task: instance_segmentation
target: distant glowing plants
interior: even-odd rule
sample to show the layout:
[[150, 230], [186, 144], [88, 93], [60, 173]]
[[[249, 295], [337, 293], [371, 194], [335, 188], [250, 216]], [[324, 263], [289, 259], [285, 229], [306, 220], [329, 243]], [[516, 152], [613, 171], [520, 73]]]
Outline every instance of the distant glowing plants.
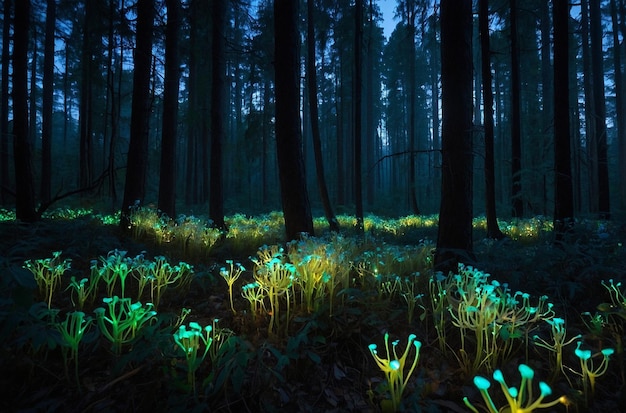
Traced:
[[[401, 356], [398, 356], [397, 351], [398, 340], [393, 341], [391, 352], [389, 346], [389, 335], [387, 332], [384, 337], [386, 356], [382, 358], [378, 353], [376, 344], [370, 344], [369, 347], [370, 352], [379, 368], [382, 370], [386, 377], [390, 395], [390, 399], [387, 403], [391, 402], [390, 411], [398, 411], [403, 393], [407, 383], [415, 368], [418, 362], [421, 348], [421, 342], [417, 341], [414, 334], [409, 335], [407, 344], [405, 349]], [[405, 375], [405, 370], [407, 366], [407, 359], [409, 355], [411, 347], [414, 347], [415, 351], [412, 362], [408, 370]], [[388, 407], [384, 406], [383, 411], [388, 411]]]
[[235, 282], [246, 269], [239, 263], [235, 263], [231, 260], [226, 260], [226, 262], [229, 266], [229, 268], [223, 267], [220, 270], [220, 274], [224, 279], [228, 285], [231, 311], [235, 314], [236, 312], [233, 301], [233, 285]]
[[142, 327], [154, 319], [157, 314], [152, 304], [148, 303], [144, 306], [140, 302], [132, 303], [130, 298], [121, 298], [115, 295], [114, 297], [102, 299], [107, 308], [99, 307], [94, 310], [101, 333], [112, 343], [114, 353], [117, 355], [121, 354], [121, 350], [123, 345], [134, 341]]
[[55, 251], [52, 258], [29, 260], [25, 261], [24, 268], [28, 269], [34, 276], [40, 292], [44, 297], [49, 309], [50, 309], [53, 294], [60, 284], [61, 277], [70, 267], [71, 260], [67, 259], [60, 261], [61, 251]]
[[[490, 413], [501, 413], [505, 412], [516, 413], [529, 413], [536, 410], [549, 408], [559, 403], [567, 403], [567, 399], [563, 396], [555, 400], [547, 402], [543, 402], [544, 399], [552, 394], [552, 390], [548, 384], [542, 381], [539, 384], [540, 396], [536, 399], [533, 398], [532, 382], [534, 375], [534, 370], [530, 367], [524, 364], [520, 364], [518, 368], [522, 379], [519, 389], [515, 387], [508, 387], [500, 370], [495, 370], [493, 374], [493, 379], [499, 383], [508, 404], [498, 409], [492, 399], [488, 390], [491, 384], [489, 380], [481, 376], [474, 376], [474, 384], [478, 389], [486, 405], [486, 410]], [[478, 409], [470, 403], [467, 397], [464, 397], [464, 403], [473, 413], [479, 413]]]

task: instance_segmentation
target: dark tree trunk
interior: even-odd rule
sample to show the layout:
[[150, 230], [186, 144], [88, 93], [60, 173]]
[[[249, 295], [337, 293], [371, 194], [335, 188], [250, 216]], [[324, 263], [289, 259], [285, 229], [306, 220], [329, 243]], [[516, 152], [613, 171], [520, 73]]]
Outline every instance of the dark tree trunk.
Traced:
[[597, 148], [598, 160], [597, 164], [598, 172], [598, 211], [600, 219], [610, 219], [610, 205], [607, 142], [606, 113], [604, 79], [603, 51], [602, 44], [603, 39], [602, 26], [602, 17], [600, 7], [600, 0], [590, 0], [590, 30], [593, 90], [594, 100], [595, 134], [597, 141]]
[[555, 201], [554, 224], [556, 240], [560, 240], [565, 232], [570, 230], [573, 219], [574, 210], [573, 205], [573, 190], [571, 168], [571, 147], [569, 101], [569, 34], [568, 30], [569, 12], [569, 0], [554, 0], [553, 5], [554, 33], [554, 142], [555, 164]]
[[363, 224], [364, 218], [362, 192], [362, 170], [361, 166], [362, 162], [362, 66], [362, 26], [363, 4], [362, 0], [355, 0], [355, 7], [354, 64], [354, 84], [353, 88], [354, 102], [354, 187], [355, 210], [357, 227], [357, 232], [363, 232]]
[[175, 218], [176, 184], [176, 158], [178, 111], [179, 77], [178, 37], [180, 20], [179, 16], [180, 0], [166, 0], [167, 20], [165, 44], [165, 63], [163, 109], [161, 151], [161, 159], [159, 189], [158, 208], [169, 217]]
[[212, 4], [212, 16], [213, 20], [212, 33], [212, 66], [211, 109], [210, 113], [211, 121], [211, 152], [209, 210], [209, 217], [216, 228], [225, 229], [224, 213], [223, 202], [224, 204], [223, 165], [222, 145], [224, 138], [224, 117], [226, 110], [225, 92], [226, 82], [225, 37], [227, 4], [227, 0], [214, 0]]
[[516, 0], [510, 0], [511, 40], [511, 112], [511, 138], [512, 156], [511, 160], [512, 186], [511, 196], [512, 200], [512, 215], [519, 218], [523, 216], [522, 182], [521, 175], [522, 171], [521, 162], [522, 153], [521, 144], [521, 87], [520, 72], [519, 49], [517, 22], [517, 11]]
[[409, 174], [408, 178], [409, 184], [409, 200], [411, 212], [416, 215], [420, 214], [416, 193], [416, 173], [415, 169], [416, 157], [416, 72], [416, 50], [415, 39], [416, 29], [415, 18], [416, 12], [415, 7], [411, 2], [411, 6], [407, 6], [409, 54], [409, 69], [408, 73], [409, 97], [409, 104], [408, 108], [409, 114]]
[[624, 86], [623, 73], [621, 65], [621, 50], [622, 46], [619, 43], [619, 34], [621, 33], [623, 39], [626, 34], [626, 12], [624, 4], [624, 0], [620, 0], [619, 5], [619, 9], [615, 4], [615, 0], [611, 0], [614, 46], [614, 61], [616, 96], [616, 115], [617, 121], [619, 180], [618, 181], [619, 189], [620, 209], [626, 209], [626, 100], [626, 90]]
[[306, 185], [306, 176], [304, 166], [299, 112], [300, 108], [299, 95], [300, 85], [299, 36], [298, 21], [299, 17], [298, 8], [298, 2], [290, 0], [274, 0], [275, 47], [275, 60], [276, 132], [277, 156], [282, 203], [287, 240], [297, 239], [301, 233], [307, 233], [313, 236], [313, 227], [312, 218]]
[[129, 228], [131, 208], [136, 205], [142, 205], [144, 199], [148, 157], [148, 140], [150, 109], [150, 85], [154, 15], [154, 0], [138, 0], [137, 7], [136, 47], [134, 55], [134, 67], [129, 148], [128, 152], [123, 204], [122, 205], [120, 225], [124, 229]]
[[472, 221], [473, 217], [472, 198], [473, 165], [472, 122], [472, 106], [473, 102], [472, 91], [473, 70], [472, 65], [472, 0], [441, 0], [441, 45], [442, 119], [442, 194], [439, 218], [439, 224], [435, 264], [437, 269], [446, 272], [455, 270], [458, 262], [470, 258], [472, 253]]
[[87, 1], [85, 4], [85, 13], [83, 27], [83, 39], [81, 55], [81, 80], [80, 93], [79, 116], [79, 187], [88, 187], [92, 180], [93, 156], [92, 123], [93, 112], [92, 109], [92, 95], [93, 43], [93, 27], [95, 2]]
[[0, 88], [0, 204], [5, 206], [8, 202], [8, 194], [5, 188], [10, 188], [9, 161], [9, 124], [8, 120], [9, 108], [9, 76], [10, 54], [9, 52], [10, 38], [11, 13], [13, 0], [5, 0], [3, 10], [2, 50], [1, 61]]
[[495, 171], [494, 148], [494, 130], [493, 107], [492, 77], [490, 60], [491, 54], [490, 49], [488, 0], [479, 0], [479, 24], [481, 52], [481, 70], [483, 82], [484, 130], [485, 152], [485, 162], [484, 160], [487, 231], [487, 238], [499, 239], [503, 237], [497, 221], [495, 190]]
[[42, 135], [41, 139], [42, 145], [41, 188], [40, 193], [41, 201], [46, 202], [50, 200], [51, 194], [52, 160], [52, 130], [54, 79], [54, 64], [56, 9], [56, 0], [47, 0], [46, 19], [44, 56], [43, 79], [42, 122]]
[[15, 191], [16, 201], [16, 219], [26, 222], [36, 221], [38, 217], [35, 208], [34, 188], [31, 161], [31, 151], [29, 140], [28, 93], [28, 81], [27, 77], [28, 67], [28, 55], [30, 12], [30, 0], [19, 0], [15, 6], [13, 62], [13, 112], [14, 158], [16, 185]]
[[325, 215], [331, 231], [339, 231], [339, 225], [332, 208], [326, 183], [319, 125], [319, 119], [317, 89], [315, 38], [314, 0], [307, 0], [307, 81], [309, 100], [309, 106], [311, 121], [312, 141], [315, 160], [317, 182]]

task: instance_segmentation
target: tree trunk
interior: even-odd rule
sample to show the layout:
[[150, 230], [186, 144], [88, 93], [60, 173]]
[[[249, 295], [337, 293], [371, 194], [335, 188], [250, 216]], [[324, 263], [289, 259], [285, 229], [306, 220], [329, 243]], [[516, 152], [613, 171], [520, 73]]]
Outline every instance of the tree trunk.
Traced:
[[93, 115], [92, 104], [92, 95], [93, 39], [92, 30], [93, 32], [94, 11], [95, 3], [88, 1], [85, 4], [85, 13], [83, 27], [83, 39], [81, 57], [81, 77], [79, 115], [79, 180], [79, 187], [88, 187], [92, 180], [93, 147], [92, 132], [92, 119]]
[[523, 214], [522, 183], [521, 174], [522, 173], [521, 160], [522, 155], [521, 150], [521, 87], [520, 72], [519, 49], [517, 22], [517, 11], [516, 0], [510, 0], [511, 40], [511, 97], [512, 101], [511, 106], [511, 134], [512, 156], [511, 162], [512, 182], [511, 192], [512, 204], [512, 213], [514, 217], [522, 218]]
[[555, 202], [554, 225], [556, 240], [561, 240], [564, 233], [570, 230], [573, 222], [573, 190], [571, 168], [571, 147], [569, 101], [569, 35], [568, 31], [569, 11], [569, 0], [555, 0], [553, 4], [554, 32], [554, 138], [555, 170]]
[[29, 141], [28, 94], [28, 81], [27, 77], [28, 67], [28, 56], [30, 13], [30, 0], [19, 0], [15, 6], [13, 57], [13, 110], [14, 160], [16, 185], [15, 189], [16, 203], [16, 219], [26, 222], [36, 221], [38, 217], [35, 208], [34, 188], [31, 161], [31, 149]]
[[620, 199], [620, 209], [626, 210], [626, 100], [626, 89], [623, 77], [623, 72], [621, 68], [621, 55], [619, 41], [618, 29], [616, 25], [618, 22], [617, 16], [620, 16], [619, 27], [619, 31], [624, 39], [626, 35], [626, 8], [624, 4], [624, 0], [620, 0], [619, 5], [619, 10], [611, 14], [616, 16], [613, 22], [614, 32], [614, 55], [616, 75], [615, 80], [616, 86], [617, 108], [618, 142], [619, 187]]
[[300, 121], [300, 65], [299, 56], [298, 3], [291, 0], [274, 0], [275, 49], [275, 74], [276, 138], [281, 196], [287, 239], [292, 240], [297, 239], [301, 233], [307, 233], [313, 236], [313, 227], [312, 218], [306, 185], [306, 177], [302, 149]]
[[354, 182], [354, 192], [355, 210], [357, 226], [357, 231], [362, 233], [364, 229], [363, 223], [364, 219], [362, 192], [362, 88], [362, 39], [363, 29], [362, 25], [363, 7], [363, 0], [355, 0], [355, 11], [354, 58], [354, 78], [353, 82], [354, 108]]
[[581, 0], [581, 29], [583, 68], [584, 103], [585, 119], [585, 137], [587, 153], [587, 167], [589, 179], [588, 201], [589, 205], [589, 211], [593, 213], [597, 213], [599, 208], [598, 199], [598, 154], [597, 150], [598, 146], [598, 138], [596, 135], [596, 118], [593, 112], [595, 106], [594, 101], [595, 97], [593, 92], [592, 67], [592, 57], [590, 51], [590, 36], [588, 0]]
[[141, 206], [144, 200], [148, 158], [148, 142], [150, 107], [150, 85], [154, 15], [154, 0], [138, 0], [137, 7], [136, 47], [134, 55], [134, 67], [129, 149], [128, 152], [124, 196], [121, 213], [120, 226], [124, 229], [129, 228], [131, 208], [135, 206]]
[[223, 204], [224, 200], [224, 192], [222, 172], [223, 164], [222, 143], [224, 139], [224, 116], [226, 111], [225, 92], [226, 63], [225, 56], [225, 36], [227, 4], [227, 0], [214, 0], [212, 4], [212, 16], [213, 20], [212, 31], [212, 66], [211, 109], [210, 113], [211, 121], [211, 152], [209, 210], [209, 217], [216, 228], [225, 229], [224, 212]]
[[5, 0], [3, 10], [2, 50], [1, 61], [0, 88], [0, 204], [5, 206], [8, 202], [7, 192], [4, 188], [10, 188], [9, 163], [9, 123], [8, 119], [9, 111], [9, 92], [10, 38], [11, 12], [13, 0]]
[[407, 16], [408, 20], [407, 24], [409, 49], [409, 69], [408, 73], [409, 97], [409, 103], [408, 107], [409, 115], [409, 174], [408, 178], [409, 184], [409, 198], [411, 213], [419, 215], [420, 211], [418, 206], [416, 192], [416, 172], [415, 168], [416, 158], [416, 81], [416, 51], [415, 38], [416, 30], [415, 19], [416, 15], [415, 4], [407, 5]]
[[334, 214], [330, 200], [325, 178], [324, 166], [320, 133], [319, 122], [316, 67], [315, 38], [314, 0], [307, 0], [307, 82], [309, 98], [309, 106], [311, 122], [312, 140], [315, 161], [317, 182], [325, 215], [331, 231], [339, 231], [339, 224]]
[[459, 260], [467, 260], [472, 255], [472, 221], [473, 217], [472, 200], [473, 165], [472, 122], [472, 81], [473, 77], [472, 58], [472, 0], [441, 0], [441, 39], [442, 125], [442, 195], [440, 208], [437, 247], [435, 258], [436, 268], [444, 272], [456, 270]]
[[486, 212], [487, 228], [487, 238], [499, 239], [504, 236], [501, 231], [497, 222], [495, 188], [494, 133], [493, 102], [490, 43], [489, 34], [489, 21], [488, 0], [479, 0], [479, 25], [481, 48], [481, 70], [483, 82], [484, 130], [485, 152], [485, 159], [484, 163], [485, 177]]
[[163, 109], [161, 149], [161, 159], [159, 189], [158, 208], [170, 218], [175, 218], [176, 188], [176, 160], [177, 138], [178, 110], [179, 76], [178, 36], [180, 20], [179, 16], [180, 0], [166, 0], [167, 12], [167, 23], [165, 31], [165, 63]]
[[592, 69], [595, 123], [595, 134], [597, 139], [598, 159], [598, 210], [600, 219], [610, 219], [610, 208], [607, 137], [606, 118], [605, 92], [604, 83], [604, 72], [602, 39], [603, 35], [602, 30], [602, 17], [600, 7], [600, 0], [590, 0], [590, 25]]
[[41, 139], [42, 145], [41, 182], [40, 195], [42, 203], [50, 200], [51, 194], [52, 160], [51, 148], [52, 140], [53, 100], [54, 88], [54, 64], [56, 9], [56, 0], [47, 0], [45, 38], [43, 77], [42, 123], [42, 135]]

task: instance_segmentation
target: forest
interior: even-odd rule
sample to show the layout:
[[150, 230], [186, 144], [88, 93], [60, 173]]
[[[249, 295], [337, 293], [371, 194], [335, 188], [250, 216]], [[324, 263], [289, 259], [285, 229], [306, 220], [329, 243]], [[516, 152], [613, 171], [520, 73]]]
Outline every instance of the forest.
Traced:
[[0, 381], [2, 412], [202, 412], [626, 412], [626, 247], [626, 0], [86, 0], [3, 0], [0, 12]]

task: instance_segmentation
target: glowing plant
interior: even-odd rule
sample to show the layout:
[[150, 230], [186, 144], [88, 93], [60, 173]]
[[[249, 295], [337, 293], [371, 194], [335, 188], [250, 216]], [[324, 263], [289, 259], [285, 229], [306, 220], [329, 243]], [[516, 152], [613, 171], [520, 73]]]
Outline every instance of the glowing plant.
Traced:
[[242, 286], [242, 296], [248, 300], [250, 304], [250, 310], [255, 320], [258, 312], [259, 313], [262, 307], [264, 298], [265, 296], [263, 290], [257, 282], [253, 282]]
[[68, 361], [73, 359], [74, 367], [74, 372], [76, 383], [80, 388], [80, 383], [78, 371], [78, 348], [84, 334], [91, 324], [93, 320], [89, 317], [85, 318], [85, 313], [81, 311], [74, 311], [66, 315], [65, 321], [56, 323], [55, 326], [60, 333], [62, 339], [61, 346], [62, 344], [65, 372], [67, 377], [69, 378], [68, 367]]
[[145, 324], [150, 322], [157, 314], [152, 304], [148, 303], [144, 306], [140, 302], [132, 303], [130, 298], [122, 298], [115, 296], [111, 298], [103, 298], [106, 309], [102, 307], [96, 308], [94, 311], [101, 332], [113, 345], [113, 350], [116, 355], [120, 355], [122, 346], [135, 340], [138, 333]]
[[[417, 337], [413, 334], [409, 334], [407, 345], [404, 351], [399, 358], [397, 351], [398, 340], [392, 341], [392, 349], [390, 353], [389, 344], [389, 335], [387, 332], [384, 337], [386, 356], [382, 357], [378, 355], [377, 344], [370, 344], [369, 349], [376, 363], [386, 376], [390, 395], [390, 399], [385, 403], [391, 403], [391, 407], [383, 406], [383, 411], [398, 411], [404, 389], [418, 362], [422, 343], [414, 339]], [[410, 367], [405, 375], [405, 369], [407, 366], [407, 360], [412, 344], [415, 349], [415, 353]]]
[[[534, 370], [530, 367], [524, 364], [520, 364], [518, 368], [522, 379], [519, 389], [515, 387], [508, 387], [500, 370], [493, 371], [493, 379], [499, 383], [508, 404], [498, 409], [492, 399], [488, 390], [491, 384], [489, 380], [481, 376], [474, 376], [474, 383], [480, 392], [489, 413], [502, 413], [506, 412], [515, 413], [529, 413], [536, 410], [548, 408], [560, 403], [567, 403], [567, 399], [563, 396], [555, 400], [548, 402], [543, 402], [544, 399], [552, 394], [552, 390], [548, 384], [542, 381], [539, 384], [540, 396], [534, 400], [533, 395], [532, 381], [534, 376]], [[467, 407], [475, 413], [480, 411], [470, 403], [467, 397], [464, 397], [464, 402]]]
[[[417, 287], [415, 278], [419, 277], [420, 273], [414, 273], [412, 278], [408, 277], [404, 279], [400, 286], [400, 294], [404, 299], [407, 305], [407, 318], [408, 324], [412, 323], [413, 318], [417, 304], [422, 302], [423, 294], [418, 294], [416, 290]], [[419, 306], [423, 309], [425, 308], [420, 304]], [[422, 313], [422, 317], [424, 317], [426, 313]]]
[[198, 368], [208, 353], [214, 338], [211, 337], [212, 326], [201, 327], [198, 323], [191, 321], [188, 326], [182, 325], [179, 328], [173, 335], [174, 341], [184, 352], [187, 365], [187, 382], [190, 387], [190, 391], [195, 393], [195, 373]]
[[151, 295], [151, 301], [157, 309], [162, 296], [168, 286], [177, 282], [179, 288], [188, 287], [193, 277], [193, 270], [191, 265], [181, 262], [177, 265], [173, 267], [167, 261], [165, 257], [158, 255], [150, 265]]
[[606, 348], [602, 350], [596, 355], [600, 354], [602, 356], [602, 360], [599, 366], [594, 366], [593, 356], [591, 350], [585, 350], [581, 349], [582, 341], [579, 341], [575, 350], [575, 355], [580, 359], [581, 372], [577, 373], [582, 377], [583, 391], [585, 396], [585, 400], [588, 401], [589, 393], [593, 396], [595, 389], [595, 384], [596, 378], [603, 375], [607, 370], [610, 356], [614, 353], [614, 348]]
[[268, 328], [268, 334], [278, 334], [282, 331], [281, 322], [281, 297], [285, 297], [286, 306], [285, 327], [283, 333], [287, 335], [287, 328], [290, 318], [290, 307], [291, 301], [289, 291], [292, 285], [295, 274], [295, 265], [283, 262], [282, 249], [271, 258], [266, 255], [271, 251], [263, 248], [262, 248], [258, 251], [259, 259], [252, 259], [256, 266], [254, 273], [255, 280], [263, 291], [269, 302], [269, 308], [270, 320]]
[[555, 378], [559, 371], [563, 372], [563, 348], [582, 336], [578, 335], [566, 340], [566, 328], [564, 319], [555, 317], [546, 321], [551, 327], [551, 335], [552, 341], [550, 343], [536, 335], [534, 337], [535, 344], [552, 352], [555, 357], [555, 366], [553, 372], [553, 378]]
[[607, 282], [602, 281], [602, 285], [606, 288], [610, 295], [611, 303], [604, 303], [599, 305], [598, 309], [608, 314], [615, 314], [624, 319], [626, 319], [626, 297], [625, 293], [621, 289], [621, 282], [615, 283], [612, 278]]
[[125, 298], [126, 279], [131, 272], [130, 259], [126, 257], [127, 251], [123, 251], [115, 249], [107, 254], [107, 258], [101, 256], [100, 260], [103, 265], [98, 269], [99, 275], [99, 279], [106, 283], [106, 288], [107, 296], [113, 296], [116, 285], [119, 279], [121, 291], [121, 298]]
[[298, 276], [295, 281], [299, 285], [301, 294], [301, 300], [308, 314], [318, 309], [320, 303], [323, 298], [324, 290], [324, 274], [322, 256], [312, 254], [302, 257], [297, 263], [297, 270]]
[[44, 297], [49, 309], [50, 309], [53, 294], [60, 284], [61, 277], [70, 266], [70, 260], [66, 259], [62, 261], [60, 259], [61, 251], [55, 251], [52, 258], [29, 260], [25, 261], [24, 268], [28, 269], [34, 276], [40, 292]]
[[72, 276], [69, 284], [66, 290], [71, 288], [71, 300], [74, 306], [80, 310], [84, 310], [84, 305], [88, 298], [91, 291], [91, 289], [85, 287], [88, 282], [88, 278], [83, 278], [78, 282], [74, 276]]
[[224, 279], [228, 285], [230, 302], [231, 310], [235, 315], [236, 311], [233, 302], [233, 284], [240, 276], [246, 269], [239, 263], [234, 264], [233, 260], [226, 260], [226, 262], [229, 266], [229, 268], [223, 267], [220, 270], [220, 274]]

